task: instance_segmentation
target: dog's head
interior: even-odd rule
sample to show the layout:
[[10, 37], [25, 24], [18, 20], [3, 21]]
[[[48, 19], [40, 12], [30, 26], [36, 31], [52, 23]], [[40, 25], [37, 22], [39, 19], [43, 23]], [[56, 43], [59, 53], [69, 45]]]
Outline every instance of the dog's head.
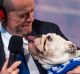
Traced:
[[37, 37], [34, 39], [34, 43], [32, 45], [34, 49], [32, 50], [30, 50], [35, 59], [36, 59], [42, 64], [58, 64], [63, 63], [70, 59], [70, 56], [74, 54], [75, 54], [75, 52], [77, 49], [76, 45], [70, 41], [65, 40], [65, 39], [58, 35], [54, 33], [49, 33], [45, 35], [40, 36], [42, 37]]

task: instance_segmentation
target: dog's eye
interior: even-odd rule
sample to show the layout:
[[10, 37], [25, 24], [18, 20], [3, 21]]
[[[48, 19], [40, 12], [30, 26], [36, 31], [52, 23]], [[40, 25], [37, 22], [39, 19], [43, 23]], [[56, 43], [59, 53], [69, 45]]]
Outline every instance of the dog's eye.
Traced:
[[52, 41], [52, 38], [49, 36], [46, 38], [50, 41]]

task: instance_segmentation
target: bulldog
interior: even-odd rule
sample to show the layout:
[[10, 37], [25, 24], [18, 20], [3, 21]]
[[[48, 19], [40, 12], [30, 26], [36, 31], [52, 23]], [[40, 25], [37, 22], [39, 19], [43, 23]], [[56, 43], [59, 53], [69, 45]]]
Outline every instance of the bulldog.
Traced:
[[66, 40], [59, 35], [58, 35], [54, 33], [49, 33], [45, 35], [43, 35], [40, 37], [35, 37], [33, 41], [30, 45], [32, 48], [29, 49], [29, 50], [34, 58], [40, 62], [38, 63], [41, 63], [44, 68], [47, 68], [51, 65], [55, 65], [64, 63], [68, 61], [73, 58], [78, 57], [80, 56], [80, 49], [78, 48], [77, 48], [76, 44], [72, 43], [74, 42], [68, 41]]

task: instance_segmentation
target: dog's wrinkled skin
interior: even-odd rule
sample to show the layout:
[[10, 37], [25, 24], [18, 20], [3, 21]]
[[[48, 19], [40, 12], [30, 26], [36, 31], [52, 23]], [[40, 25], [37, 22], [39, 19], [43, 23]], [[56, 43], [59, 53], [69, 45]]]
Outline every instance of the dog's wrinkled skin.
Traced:
[[68, 41], [64, 39], [60, 36], [55, 34], [56, 33], [49, 33], [45, 35], [42, 35], [42, 37], [37, 37], [34, 39], [34, 43], [31, 43], [32, 49], [29, 49], [33, 56], [33, 57], [39, 61], [39, 63], [41, 63], [44, 68], [50, 67], [48, 66], [53, 64], [54, 65], [64, 63], [73, 58], [76, 57], [80, 56], [80, 50], [77, 50], [77, 46], [73, 43], [70, 41]]

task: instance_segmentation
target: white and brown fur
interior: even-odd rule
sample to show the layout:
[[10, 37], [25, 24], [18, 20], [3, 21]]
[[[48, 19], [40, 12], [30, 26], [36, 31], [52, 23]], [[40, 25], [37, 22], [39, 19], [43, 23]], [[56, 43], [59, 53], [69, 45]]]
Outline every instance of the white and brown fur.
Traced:
[[80, 55], [80, 50], [77, 50], [80, 48], [77, 48], [77, 47], [73, 42], [69, 41], [66, 40], [59, 35], [58, 35], [54, 33], [49, 33], [45, 35], [43, 35], [40, 37], [38, 37], [34, 38], [34, 42], [32, 43], [33, 49], [29, 49], [32, 54], [32, 55], [35, 59], [39, 61], [39, 63], [41, 63], [44, 68], [47, 68], [51, 65], [61, 64], [66, 62], [71, 59], [75, 57], [79, 57]]

